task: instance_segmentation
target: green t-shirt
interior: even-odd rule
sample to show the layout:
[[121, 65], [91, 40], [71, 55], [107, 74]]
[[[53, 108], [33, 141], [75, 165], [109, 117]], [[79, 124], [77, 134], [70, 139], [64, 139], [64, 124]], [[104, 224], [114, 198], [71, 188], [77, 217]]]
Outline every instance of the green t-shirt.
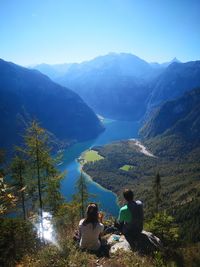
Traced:
[[118, 220], [120, 222], [124, 222], [130, 224], [135, 225], [140, 228], [143, 228], [143, 206], [141, 201], [139, 200], [131, 202], [127, 205], [124, 205], [120, 210]]
[[131, 223], [132, 221], [132, 215], [130, 210], [129, 210], [127, 205], [124, 205], [120, 210], [119, 214], [118, 221], [121, 222]]

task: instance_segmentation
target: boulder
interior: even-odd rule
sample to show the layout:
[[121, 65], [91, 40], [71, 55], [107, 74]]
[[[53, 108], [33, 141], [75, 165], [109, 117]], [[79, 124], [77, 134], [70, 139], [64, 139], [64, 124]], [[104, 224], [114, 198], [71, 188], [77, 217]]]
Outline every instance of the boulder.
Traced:
[[154, 235], [150, 232], [144, 231], [144, 229], [135, 241], [131, 248], [131, 246], [130, 245], [126, 239], [124, 235], [118, 235], [112, 234], [107, 240], [107, 242], [110, 246], [110, 253], [117, 253], [115, 252], [119, 249], [126, 251], [129, 251], [134, 250], [139, 252], [143, 254], [150, 254], [157, 250], [162, 250], [163, 248], [162, 244], [159, 238]]
[[111, 246], [110, 249], [110, 253], [116, 253], [118, 249], [121, 249], [125, 251], [130, 251], [131, 249], [130, 245], [125, 238], [125, 236], [123, 235], [119, 236], [121, 235], [115, 235], [113, 234], [108, 238], [107, 243]]

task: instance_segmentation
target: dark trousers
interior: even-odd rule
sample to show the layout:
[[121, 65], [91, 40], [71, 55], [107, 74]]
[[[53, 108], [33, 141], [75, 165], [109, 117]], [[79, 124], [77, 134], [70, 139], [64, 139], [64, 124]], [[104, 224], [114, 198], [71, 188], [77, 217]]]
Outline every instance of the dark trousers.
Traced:
[[126, 231], [128, 230], [124, 231], [124, 235], [129, 244], [130, 244], [131, 248], [135, 248], [137, 245], [137, 240], [138, 240], [141, 233], [141, 231], [132, 230]]

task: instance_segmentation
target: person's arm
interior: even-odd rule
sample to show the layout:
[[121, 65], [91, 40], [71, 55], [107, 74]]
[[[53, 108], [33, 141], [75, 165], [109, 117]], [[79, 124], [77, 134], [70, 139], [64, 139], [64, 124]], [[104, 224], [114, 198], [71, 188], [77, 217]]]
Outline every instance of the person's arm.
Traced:
[[99, 212], [98, 215], [99, 222], [103, 224], [103, 222], [104, 214], [101, 212]]
[[124, 221], [124, 213], [122, 209], [120, 209], [119, 214], [117, 221], [120, 223], [123, 223]]
[[119, 215], [117, 221], [116, 219], [114, 223], [114, 227], [115, 227], [120, 231], [122, 231], [123, 223], [124, 225], [124, 220], [123, 211], [120, 209]]
[[101, 238], [104, 234], [104, 226], [102, 222], [99, 222], [99, 227], [98, 225], [99, 229], [99, 239], [101, 242]]
[[82, 227], [84, 226], [82, 226], [84, 219], [83, 219], [81, 220], [80, 220], [78, 229], [79, 237], [80, 239], [81, 237]]

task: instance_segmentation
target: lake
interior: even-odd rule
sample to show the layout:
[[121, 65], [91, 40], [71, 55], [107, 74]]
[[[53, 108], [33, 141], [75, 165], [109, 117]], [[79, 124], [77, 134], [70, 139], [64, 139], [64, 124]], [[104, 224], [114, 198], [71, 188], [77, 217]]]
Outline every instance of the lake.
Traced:
[[[64, 151], [63, 164], [58, 168], [62, 171], [66, 170], [67, 172], [66, 176], [63, 180], [61, 186], [61, 191], [68, 201], [72, 199], [72, 196], [75, 192], [75, 185], [77, 180], [80, 176], [80, 165], [77, 161], [77, 158], [86, 150], [94, 146], [100, 145], [104, 145], [115, 141], [129, 139], [138, 137], [138, 131], [140, 124], [134, 121], [120, 121], [105, 119], [103, 122], [105, 127], [105, 131], [99, 135], [96, 139], [81, 143], [77, 143]], [[87, 181], [88, 189], [89, 193], [95, 194], [95, 197], [90, 200], [99, 203], [100, 209], [106, 212], [107, 215], [112, 214], [110, 215], [116, 216], [118, 215], [119, 207], [117, 204], [117, 199], [115, 194], [108, 190], [102, 187], [98, 184], [93, 181], [86, 174], [85, 176]]]

